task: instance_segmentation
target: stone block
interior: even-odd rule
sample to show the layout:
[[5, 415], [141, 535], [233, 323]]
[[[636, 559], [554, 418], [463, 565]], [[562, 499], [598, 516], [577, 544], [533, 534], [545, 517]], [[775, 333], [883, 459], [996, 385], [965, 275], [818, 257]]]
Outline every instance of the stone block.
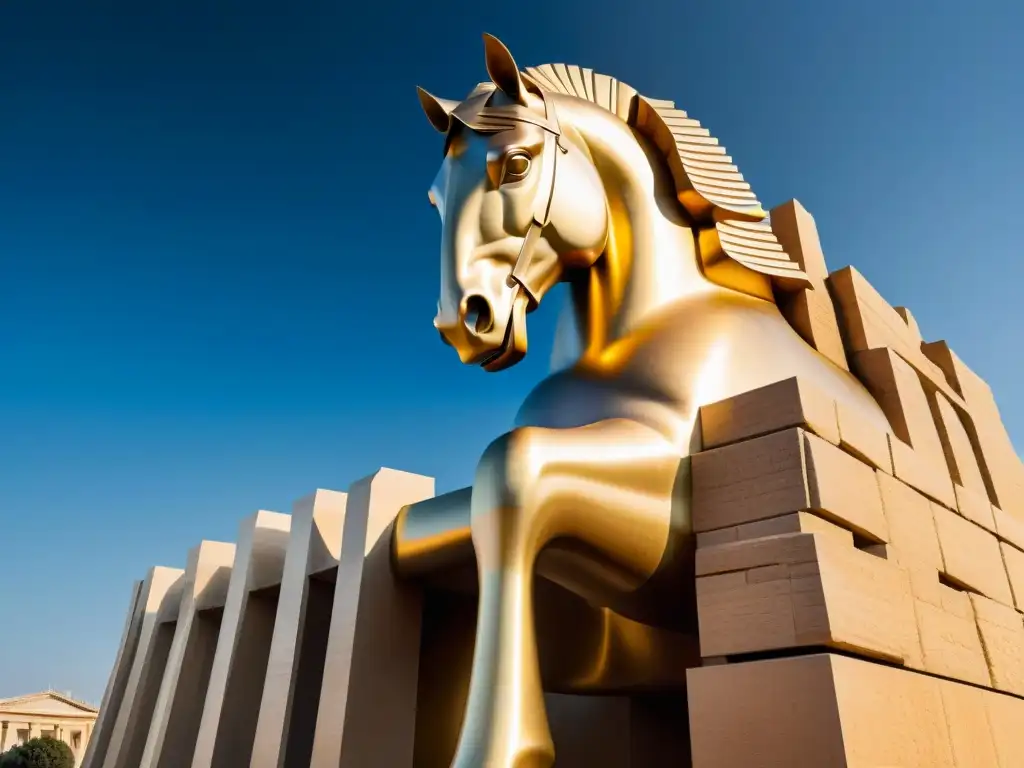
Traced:
[[879, 487], [870, 467], [812, 435], [804, 435], [805, 459], [811, 508], [843, 524], [872, 541], [885, 542], [889, 539], [888, 524], [884, 514]]
[[889, 349], [874, 349], [859, 352], [851, 357], [853, 369], [882, 407], [898, 439], [890, 439], [890, 446], [894, 474], [938, 501], [950, 507], [955, 507], [955, 498], [945, 453], [934, 420], [928, 398], [918, 374], [908, 363]]
[[725, 656], [807, 646], [829, 646], [897, 662], [919, 657], [912, 598], [906, 573], [893, 563], [858, 550], [836, 538], [818, 534], [797, 533], [736, 542], [697, 549], [697, 595], [702, 657]]
[[986, 659], [988, 663], [992, 685], [997, 689], [1024, 697], [1024, 618], [1015, 610], [978, 594], [969, 594]]
[[944, 563], [943, 572], [954, 581], [1006, 605], [1013, 605], [1009, 583], [996, 536], [953, 512], [933, 504], [933, 512]]
[[944, 341], [923, 345], [924, 354], [936, 362], [963, 397], [963, 411], [971, 417], [963, 423], [979, 460], [979, 465], [995, 505], [1020, 519], [1024, 519], [1024, 467], [1009, 437], [990, 388], [981, 378], [964, 364]]
[[999, 538], [1012, 544], [1019, 549], [1024, 550], [1024, 520], [1012, 515], [993, 505], [992, 512], [997, 534]]
[[940, 685], [951, 745], [956, 768], [991, 768], [1003, 765], [999, 760], [993, 735], [986, 710], [988, 701], [993, 695], [975, 687], [942, 681]]
[[693, 768], [826, 768], [882, 766], [916, 766], [932, 768], [961, 768], [954, 762], [941, 687], [953, 684], [913, 672], [846, 657], [825, 654], [712, 666], [688, 670], [688, 689]]
[[987, 496], [955, 484], [954, 488], [958, 512], [965, 518], [993, 533], [997, 532], [992, 507], [988, 500]]
[[1017, 610], [1024, 612], [1024, 552], [1005, 542], [1000, 542], [1000, 548], [1014, 600], [1014, 604]]
[[934, 419], [952, 478], [954, 483], [965, 488], [974, 493], [987, 498], [987, 487], [978, 463], [973, 446], [959, 414], [943, 395], [936, 393], [929, 397]]
[[834, 444], [838, 444], [839, 438], [835, 401], [808, 383], [794, 377], [701, 407], [700, 418], [703, 446], [705, 450], [795, 427], [803, 427]]
[[812, 347], [844, 371], [849, 369], [846, 352], [844, 348], [834, 305], [824, 283], [819, 283], [810, 288], [804, 288], [779, 297], [778, 304], [780, 310], [793, 329]]
[[697, 534], [697, 546], [701, 548], [720, 544], [794, 533], [819, 533], [825, 536], [831, 536], [849, 546], [853, 547], [853, 536], [851, 532], [821, 517], [809, 512], [798, 512], [773, 518]]
[[870, 468], [836, 447], [798, 428], [784, 431], [700, 453], [692, 457], [694, 530], [703, 532], [780, 516], [803, 510], [812, 510], [872, 540], [885, 541], [888, 535], [877, 484]]
[[916, 319], [913, 315], [910, 309], [902, 306], [895, 306], [895, 310], [905, 322], [912, 335], [912, 341], [917, 343], [918, 347], [923, 341], [919, 326]]
[[862, 419], [844, 403], [837, 403], [837, 415], [840, 437], [839, 445], [844, 450], [868, 464], [889, 474], [893, 473], [893, 468], [888, 435]]
[[785, 251], [792, 256], [805, 272], [812, 286], [777, 297], [780, 309], [791, 325], [807, 343], [844, 370], [849, 370], [835, 309], [825, 284], [828, 273], [815, 222], [810, 213], [796, 200], [791, 200], [771, 210], [770, 221], [773, 232]]
[[791, 256], [803, 270], [812, 283], [823, 283], [828, 276], [828, 271], [819, 236], [814, 218], [799, 201], [792, 199], [773, 208], [770, 212], [770, 219], [772, 230], [785, 252]]
[[931, 501], [899, 480], [878, 471], [876, 476], [889, 529], [889, 539], [898, 561], [904, 564], [914, 563], [930, 567], [937, 571], [943, 568], [942, 554], [936, 532]]
[[968, 593], [955, 590], [939, 583], [933, 590], [939, 594], [941, 606], [916, 598], [915, 605], [919, 633], [923, 655], [923, 669], [934, 674], [983, 686], [990, 686], [991, 680]]
[[991, 729], [1000, 768], [1024, 765], [1024, 730], [1020, 727], [1024, 719], [1024, 701], [1017, 698], [1001, 694], [992, 694], [985, 692], [986, 712]]
[[869, 350], [874, 351], [889, 348], [907, 362], [928, 381], [930, 386], [941, 391], [957, 405], [964, 401], [948, 382], [942, 369], [924, 354], [919, 333], [899, 314], [855, 268], [847, 267], [831, 274], [826, 282], [835, 303], [842, 332], [854, 372], [858, 369], [853, 359], [858, 353]]

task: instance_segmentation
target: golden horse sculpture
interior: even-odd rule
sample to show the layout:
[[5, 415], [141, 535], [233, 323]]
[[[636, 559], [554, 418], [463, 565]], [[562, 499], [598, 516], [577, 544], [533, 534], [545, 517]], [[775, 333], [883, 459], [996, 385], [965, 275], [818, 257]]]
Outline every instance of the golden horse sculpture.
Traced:
[[599, 607], [644, 624], [695, 631], [693, 539], [689, 510], [688, 457], [700, 449], [699, 406], [798, 375], [887, 433], [891, 431], [882, 410], [861, 383], [802, 341], [775, 305], [774, 294], [809, 286], [808, 279], [777, 242], [760, 205], [725, 152], [700, 124], [667, 102], [645, 98], [624, 83], [579, 67], [552, 65], [520, 70], [504, 44], [485, 35], [486, 68], [490, 78], [461, 102], [442, 100], [420, 90], [420, 101], [432, 125], [445, 136], [444, 160], [429, 193], [442, 221], [441, 290], [435, 325], [463, 362], [497, 372], [518, 362], [527, 352], [527, 317], [557, 282], [569, 282], [582, 352], [575, 364], [542, 380], [523, 403], [514, 429], [492, 443], [480, 460], [472, 489], [403, 509], [395, 528], [392, 557], [398, 574], [419, 576], [462, 556], [471, 538], [479, 591], [476, 637], [468, 700], [453, 763], [456, 768], [519, 768], [551, 766], [555, 753], [546, 715], [535, 628], [534, 581], [538, 572]]

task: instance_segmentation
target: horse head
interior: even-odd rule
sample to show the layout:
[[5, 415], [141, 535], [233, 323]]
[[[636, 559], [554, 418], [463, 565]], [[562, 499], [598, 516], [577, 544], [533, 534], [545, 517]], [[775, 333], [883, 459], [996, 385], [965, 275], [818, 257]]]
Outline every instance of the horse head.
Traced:
[[608, 237], [609, 214], [602, 183], [584, 140], [574, 128], [559, 122], [553, 99], [547, 98], [539, 87], [524, 80], [508, 49], [498, 39], [485, 35], [486, 66], [492, 82], [481, 86], [462, 103], [439, 99], [420, 89], [420, 101], [432, 125], [446, 136], [444, 160], [428, 194], [442, 221], [441, 290], [434, 324], [445, 342], [454, 347], [462, 361], [494, 372], [515, 364], [525, 355], [527, 346], [526, 317], [570, 268], [587, 268], [602, 254]]

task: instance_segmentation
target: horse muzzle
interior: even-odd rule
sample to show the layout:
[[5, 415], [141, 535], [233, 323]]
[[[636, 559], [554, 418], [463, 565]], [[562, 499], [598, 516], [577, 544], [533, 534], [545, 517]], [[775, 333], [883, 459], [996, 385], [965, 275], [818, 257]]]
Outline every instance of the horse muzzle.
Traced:
[[528, 305], [528, 298], [524, 292], [513, 288], [511, 307], [507, 316], [497, 316], [492, 303], [480, 294], [470, 294], [461, 303], [458, 320], [444, 323], [439, 316], [434, 323], [445, 343], [453, 347], [465, 365], [478, 365], [491, 373], [508, 368], [521, 360], [526, 355], [526, 312]]

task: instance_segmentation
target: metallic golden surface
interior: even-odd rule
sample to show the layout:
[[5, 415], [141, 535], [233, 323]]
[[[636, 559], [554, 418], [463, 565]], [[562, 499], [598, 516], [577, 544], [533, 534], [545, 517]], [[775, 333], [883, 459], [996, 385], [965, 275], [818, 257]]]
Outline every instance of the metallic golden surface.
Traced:
[[[605, 609], [596, 608], [543, 578], [536, 582], [537, 642], [544, 691], [548, 693], [641, 695], [684, 690], [686, 669], [700, 664], [697, 636], [678, 633], [633, 622]], [[425, 603], [419, 681], [414, 765], [418, 768], [446, 768], [452, 763], [466, 706], [472, 664], [477, 605], [476, 595], [429, 589]]]
[[[613, 612], [605, 617], [693, 629], [693, 575], [687, 456], [700, 449], [696, 419], [701, 405], [799, 375], [884, 432], [890, 427], [873, 398], [855, 379], [808, 346], [787, 323], [774, 302], [773, 292], [807, 287], [808, 279], [777, 243], [758, 200], [714, 138], [670, 103], [645, 98], [623, 83], [578, 67], [551, 65], [520, 71], [503, 45], [487, 36], [484, 47], [490, 79], [459, 104], [419, 93], [430, 123], [445, 133], [445, 157], [429, 194], [442, 219], [441, 289], [435, 325], [463, 362], [499, 371], [526, 355], [526, 316], [560, 280], [570, 283], [580, 352], [575, 364], [538, 384], [519, 411], [516, 429], [494, 441], [480, 460], [469, 503], [469, 533], [480, 585], [476, 637], [466, 711], [453, 764], [459, 768], [551, 766], [554, 752], [545, 712], [535, 619], [534, 580], [537, 572]], [[392, 550], [400, 573], [449, 566], [466, 555], [465, 519], [441, 502], [436, 523], [419, 519], [430, 511], [419, 504], [404, 510]], [[609, 649], [605, 661], [658, 655], [641, 640], [594, 621], [591, 646]]]

